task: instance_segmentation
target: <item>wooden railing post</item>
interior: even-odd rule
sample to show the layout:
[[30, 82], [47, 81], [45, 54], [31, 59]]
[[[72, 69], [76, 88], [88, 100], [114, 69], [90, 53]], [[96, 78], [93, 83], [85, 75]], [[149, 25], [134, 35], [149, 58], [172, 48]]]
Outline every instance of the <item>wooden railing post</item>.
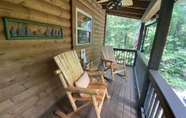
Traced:
[[134, 67], [136, 58], [136, 53], [137, 51], [136, 50], [126, 49], [114, 48], [114, 53], [116, 58], [125, 58], [126, 59], [125, 62], [127, 66], [131, 66]]
[[149, 63], [149, 69], [158, 70], [160, 63], [164, 48], [167, 37], [168, 32], [171, 19], [172, 13], [174, 2], [174, 0], [162, 0], [160, 11], [159, 18], [158, 20], [157, 27], [154, 40], [151, 52]]
[[134, 63], [133, 64], [133, 68], [136, 64], [137, 54], [137, 50], [135, 53]]

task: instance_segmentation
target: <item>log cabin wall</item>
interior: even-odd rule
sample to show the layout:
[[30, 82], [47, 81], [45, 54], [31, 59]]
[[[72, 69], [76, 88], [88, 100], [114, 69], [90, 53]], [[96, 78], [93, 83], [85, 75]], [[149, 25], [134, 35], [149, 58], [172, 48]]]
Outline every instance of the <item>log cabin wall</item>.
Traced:
[[100, 47], [104, 44], [104, 40], [105, 24], [105, 19], [106, 17], [105, 10], [102, 10], [100, 5], [96, 4], [96, 0], [73, 0], [72, 3], [72, 16], [75, 16], [75, 9], [76, 7], [89, 14], [92, 16], [92, 22], [93, 20], [92, 27], [93, 25], [92, 32], [92, 41], [91, 45], [89, 44], [81, 46], [76, 46], [74, 45], [75, 43], [76, 33], [75, 28], [76, 24], [75, 23], [76, 21], [74, 17], [72, 19], [72, 27], [73, 35], [72, 33], [73, 40], [73, 49], [78, 50], [77, 52], [81, 51], [79, 50], [85, 48], [86, 50], [86, 55], [87, 61], [93, 60], [93, 63], [97, 65], [101, 63], [100, 60], [101, 60]]
[[[0, 117], [3, 118], [13, 118], [17, 117], [24, 118], [35, 118], [39, 116], [62, 97], [64, 96], [63, 88], [58, 77], [53, 74], [54, 70], [58, 68], [57, 67], [52, 57], [64, 51], [72, 50], [73, 45], [72, 44], [73, 40], [71, 37], [72, 32], [71, 13], [71, 0], [1, 0], [0, 3], [0, 70]], [[45, 23], [51, 24], [58, 25], [63, 27], [64, 35], [64, 40], [54, 39], [22, 40], [6, 40], [4, 30], [2, 17], [4, 16], [21, 19]], [[85, 48], [87, 51], [87, 59], [91, 59], [96, 64], [100, 64], [100, 55], [98, 51], [99, 47], [103, 44], [103, 37], [105, 17], [105, 12], [101, 10], [100, 6], [97, 7], [95, 1], [89, 0], [79, 0], [80, 3], [87, 8], [92, 12], [94, 21], [93, 28], [93, 40], [92, 44], [83, 46], [76, 47], [74, 48], [77, 52], [79, 54], [80, 49]]]

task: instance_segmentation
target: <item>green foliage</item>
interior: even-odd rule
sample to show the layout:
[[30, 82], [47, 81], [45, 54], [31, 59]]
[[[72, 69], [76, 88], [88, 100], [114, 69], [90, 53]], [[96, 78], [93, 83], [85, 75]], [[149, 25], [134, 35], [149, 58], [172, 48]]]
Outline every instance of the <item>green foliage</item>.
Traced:
[[130, 19], [122, 17], [115, 16], [109, 15], [107, 15], [107, 19], [106, 32], [106, 40], [105, 44], [107, 45], [111, 45], [116, 48], [121, 48], [130, 49], [134, 48], [134, 44], [136, 37], [138, 28], [139, 28], [140, 21], [138, 20]]
[[[186, 10], [186, 0], [179, 0], [175, 5], [173, 10], [171, 22], [168, 35], [161, 62], [159, 69], [160, 72], [167, 82], [172, 86], [177, 89], [184, 90], [186, 90], [186, 16], [185, 18]], [[134, 48], [134, 44], [138, 33], [138, 29], [141, 21], [137, 20], [120, 17], [108, 15], [107, 17], [106, 36], [106, 45], [111, 45], [116, 48], [121, 48], [130, 49]], [[144, 45], [144, 54], [148, 59], [150, 56], [151, 50], [153, 42], [156, 29], [156, 24], [152, 25], [153, 26], [148, 27]], [[150, 21], [153, 22], [155, 21]]]
[[167, 72], [171, 75], [173, 76], [174, 75], [179, 75], [181, 77], [183, 74], [182, 70], [186, 68], [186, 58], [183, 57], [186, 56], [186, 52], [184, 50], [180, 50], [182, 51], [175, 52], [171, 54], [170, 53], [168, 54], [164, 54], [161, 62], [160, 70], [163, 72]]
[[[171, 22], [168, 35], [167, 38], [166, 45], [165, 45], [163, 54], [161, 62], [159, 69], [160, 72], [167, 82], [172, 86], [177, 89], [184, 90], [186, 90], [186, 75], [184, 75], [184, 71], [182, 70], [186, 69], [186, 44], [186, 19], [185, 15], [186, 11], [186, 0], [179, 0], [175, 5], [173, 10]], [[157, 27], [153, 26], [149, 28], [148, 35], [145, 40], [145, 44], [144, 47], [145, 51], [144, 53], [148, 59], [150, 56], [151, 49], [152, 47], [152, 43], [154, 38], [155, 28]]]
[[[151, 51], [154, 38], [156, 28], [156, 24], [153, 25], [147, 28], [145, 41], [144, 44], [144, 55], [149, 59]], [[152, 22], [154, 22], [153, 20]]]
[[185, 90], [186, 90], [186, 78], [184, 75], [184, 74], [183, 70], [186, 69], [186, 53], [185, 49], [186, 39], [186, 20], [185, 16], [186, 10], [185, 12], [186, 6], [186, 1], [184, 1], [180, 0], [174, 7], [171, 23], [168, 36], [167, 37], [166, 45], [165, 46], [161, 63], [160, 67], [160, 71], [162, 75], [170, 85], [178, 89]]
[[161, 72], [161, 73], [169, 85], [170, 85], [174, 88], [181, 90], [186, 90], [186, 83], [184, 79], [180, 78], [181, 77], [171, 76], [169, 73], [165, 72]]

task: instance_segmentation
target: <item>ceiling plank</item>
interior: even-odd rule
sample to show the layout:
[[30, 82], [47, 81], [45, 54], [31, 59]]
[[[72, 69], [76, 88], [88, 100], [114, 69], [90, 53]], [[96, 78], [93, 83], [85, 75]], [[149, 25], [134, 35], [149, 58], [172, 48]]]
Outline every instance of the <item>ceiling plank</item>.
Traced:
[[143, 16], [143, 13], [131, 12], [127, 11], [123, 11], [111, 10], [107, 10], [107, 12], [113, 13], [117, 13], [115, 14], [120, 13], [124, 13], [134, 15], [138, 15]]
[[128, 7], [128, 8], [141, 9], [145, 9], [149, 6], [150, 2], [151, 1], [133, 1], [133, 5]]
[[103, 4], [102, 9], [106, 9], [108, 11], [118, 12], [122, 12], [134, 14], [142, 14], [142, 16], [145, 12], [145, 10], [141, 9], [136, 9], [124, 7], [120, 7], [119, 10], [112, 9], [108, 9], [106, 5], [104, 5]]
[[[150, 3], [150, 1], [133, 1], [133, 5], [132, 6], [128, 6], [127, 8], [131, 8], [140, 9], [146, 9]], [[111, 2], [105, 2], [100, 4], [102, 4], [102, 6], [105, 5], [109, 5], [107, 4]]]
[[142, 16], [142, 15], [131, 14], [129, 13], [120, 12], [106, 11], [107, 14], [111, 15], [120, 16], [128, 18], [139, 19], [140, 20]]
[[144, 14], [141, 19], [141, 22], [144, 23], [151, 19], [159, 10], [160, 8], [161, 0], [152, 0], [150, 4], [146, 10]]
[[150, 0], [133, 0], [133, 2], [138, 1], [152, 1]]

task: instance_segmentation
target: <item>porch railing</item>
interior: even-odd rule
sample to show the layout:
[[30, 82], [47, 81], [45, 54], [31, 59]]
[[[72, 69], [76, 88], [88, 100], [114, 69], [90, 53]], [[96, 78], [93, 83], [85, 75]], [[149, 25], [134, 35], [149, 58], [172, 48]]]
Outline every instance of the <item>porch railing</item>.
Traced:
[[185, 118], [186, 116], [186, 109], [182, 102], [180, 100], [169, 85], [167, 83], [157, 70], [149, 70], [149, 77], [150, 83], [148, 89], [148, 90], [143, 107], [144, 111], [143, 113], [145, 114], [146, 118]]
[[[135, 65], [136, 55], [136, 50], [124, 49], [114, 48], [114, 53], [116, 58], [124, 58], [127, 60], [125, 61], [127, 66], [134, 66]], [[116, 63], [121, 63], [119, 61]]]
[[135, 78], [136, 80], [136, 85], [139, 99], [141, 95], [141, 94], [143, 90], [142, 91], [144, 84], [144, 80], [146, 75], [148, 71], [147, 69], [148, 63], [147, 57], [146, 59], [145, 57], [141, 52], [137, 51], [136, 58], [136, 63], [134, 67]]
[[[175, 94], [170, 85], [169, 86], [163, 77], [162, 77], [158, 71], [154, 70], [148, 70], [147, 66], [148, 64], [147, 60], [145, 59], [144, 58], [142, 53], [138, 52], [137, 51], [137, 55], [136, 59], [137, 59], [134, 69], [136, 71], [135, 74], [137, 85], [139, 89], [139, 94], [141, 94], [144, 86], [145, 86], [146, 83], [148, 85], [148, 89], [143, 103], [141, 106], [139, 106], [142, 112], [141, 111], [142, 118], [143, 116], [146, 118], [185, 118], [186, 114], [186, 109], [185, 107], [176, 94]], [[139, 100], [140, 98], [142, 96], [139, 96]], [[147, 78], [147, 79], [144, 78], [148, 77]]]
[[[142, 112], [141, 113], [143, 114], [140, 114], [146, 118], [186, 118], [186, 109], [178, 97], [164, 79], [160, 74], [158, 71], [152, 70], [148, 70], [147, 65], [148, 67], [148, 61], [141, 52], [134, 50], [122, 49], [114, 48], [114, 51], [116, 58], [125, 58], [126, 60], [126, 65], [135, 67], [134, 68], [136, 81], [136, 85], [138, 90], [139, 100], [143, 91], [143, 87], [146, 80], [145, 78], [147, 77], [149, 82], [147, 91], [144, 102], [141, 107], [139, 106]], [[148, 72], [148, 76], [146, 76], [147, 74]]]

